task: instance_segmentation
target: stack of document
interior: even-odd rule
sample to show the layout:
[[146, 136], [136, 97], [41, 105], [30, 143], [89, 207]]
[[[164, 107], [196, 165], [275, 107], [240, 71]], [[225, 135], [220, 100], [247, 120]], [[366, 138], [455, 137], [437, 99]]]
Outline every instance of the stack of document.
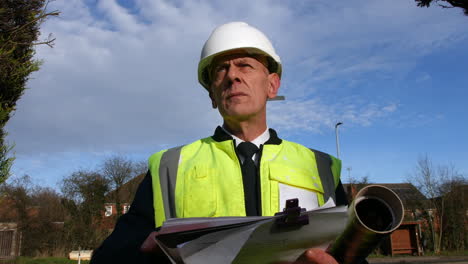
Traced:
[[347, 206], [331, 207], [325, 205], [314, 210], [300, 213], [308, 216], [309, 223], [304, 225], [281, 226], [277, 224], [277, 219], [282, 216], [262, 217], [228, 217], [206, 218], [187, 218], [169, 219], [164, 223], [156, 237], [156, 242], [173, 263], [199, 264], [214, 263], [291, 263], [307, 249], [312, 247], [326, 249], [344, 230], [347, 220]]

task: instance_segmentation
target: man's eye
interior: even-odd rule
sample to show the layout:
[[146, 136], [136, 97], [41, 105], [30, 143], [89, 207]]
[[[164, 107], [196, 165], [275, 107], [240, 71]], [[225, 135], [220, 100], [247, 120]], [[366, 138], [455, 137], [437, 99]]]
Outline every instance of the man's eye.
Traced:
[[215, 73], [217, 73], [222, 72], [226, 70], [227, 66], [223, 65], [221, 66], [217, 66], [215, 69]]

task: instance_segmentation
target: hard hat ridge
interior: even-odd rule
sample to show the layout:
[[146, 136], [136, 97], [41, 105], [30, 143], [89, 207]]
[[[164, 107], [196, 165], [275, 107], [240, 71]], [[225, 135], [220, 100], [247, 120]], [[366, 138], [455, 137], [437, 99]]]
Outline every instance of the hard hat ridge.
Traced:
[[256, 28], [251, 26], [244, 22], [231, 22], [215, 28], [206, 42], [203, 47], [200, 60], [198, 67], [198, 79], [201, 85], [205, 87], [208, 91], [209, 87], [209, 77], [207, 69], [208, 69], [214, 57], [233, 50], [240, 49], [252, 55], [263, 55], [267, 57], [270, 73], [277, 73], [281, 78], [281, 72], [282, 70], [280, 57], [276, 53], [269, 39], [260, 31]]

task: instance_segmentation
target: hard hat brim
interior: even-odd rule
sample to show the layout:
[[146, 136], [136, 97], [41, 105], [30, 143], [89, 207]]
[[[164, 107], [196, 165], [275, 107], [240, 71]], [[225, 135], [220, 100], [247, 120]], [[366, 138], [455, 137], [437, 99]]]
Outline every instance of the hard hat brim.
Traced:
[[276, 73], [281, 79], [282, 68], [280, 63], [273, 56], [262, 50], [257, 48], [251, 47], [239, 47], [231, 49], [224, 50], [220, 52], [216, 53], [204, 58], [199, 62], [198, 67], [198, 78], [199, 82], [206, 90], [210, 91], [210, 83], [208, 70], [210, 65], [216, 57], [220, 56], [238, 51], [241, 53], [245, 53], [247, 56], [252, 55], [260, 55], [265, 56], [268, 60], [268, 69], [270, 73]]

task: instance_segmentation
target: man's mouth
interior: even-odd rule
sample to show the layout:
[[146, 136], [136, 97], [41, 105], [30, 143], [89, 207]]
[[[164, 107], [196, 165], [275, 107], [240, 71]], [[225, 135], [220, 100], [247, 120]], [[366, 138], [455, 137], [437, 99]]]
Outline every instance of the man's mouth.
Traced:
[[234, 98], [240, 97], [242, 96], [246, 96], [247, 94], [240, 92], [234, 92], [236, 93], [232, 93], [227, 96], [227, 98], [228, 100]]

